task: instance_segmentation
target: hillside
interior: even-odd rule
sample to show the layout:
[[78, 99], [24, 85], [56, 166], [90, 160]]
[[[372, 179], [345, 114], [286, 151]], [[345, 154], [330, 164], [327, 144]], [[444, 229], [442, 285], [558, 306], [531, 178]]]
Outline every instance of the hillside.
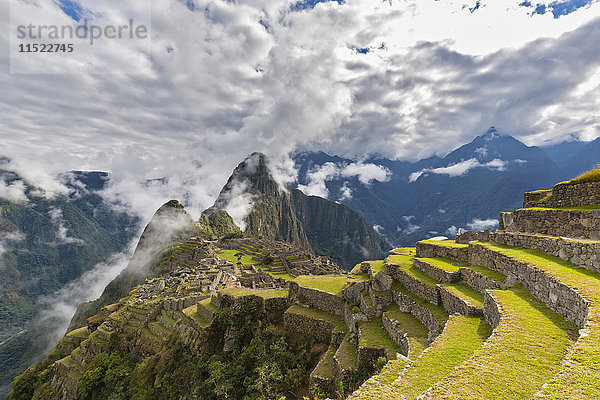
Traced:
[[329, 397], [359, 399], [419, 398], [430, 399], [594, 399], [600, 396], [599, 322], [600, 264], [597, 255], [600, 242], [596, 227], [600, 225], [600, 184], [595, 175], [559, 184], [550, 191], [525, 193], [524, 208], [500, 216], [498, 231], [467, 231], [450, 240], [417, 242], [416, 248], [396, 248], [383, 260], [361, 262], [348, 274], [329, 261], [288, 244], [261, 239], [242, 238], [207, 241], [193, 236], [173, 249], [171, 272], [137, 286], [130, 295], [107, 307], [63, 339], [52, 354], [15, 380], [10, 399], [49, 398], [103, 398], [107, 396], [145, 398], [275, 398], [298, 399], [308, 394], [313, 400]]
[[[45, 305], [39, 303], [42, 298], [53, 294], [100, 263], [109, 262], [113, 254], [124, 251], [137, 230], [138, 219], [103, 200], [99, 193], [109, 181], [108, 174], [101, 172], [73, 172], [64, 174], [59, 178], [70, 192], [47, 200], [41, 193], [40, 189], [27, 184], [24, 179], [16, 174], [2, 169], [0, 164], [0, 179], [6, 184], [24, 188], [23, 196], [10, 200], [0, 197], [0, 366], [0, 399], [8, 393], [12, 379], [29, 365], [43, 357], [48, 347], [54, 346], [56, 339], [54, 329], [60, 329], [59, 336], [64, 333], [62, 322], [55, 319], [47, 319], [42, 323], [38, 320], [45, 315]], [[38, 327], [41, 323], [46, 328], [41, 334]]]
[[233, 215], [241, 214], [245, 234], [293, 243], [305, 249], [330, 258], [343, 267], [347, 269], [366, 258], [377, 258], [388, 248], [387, 243], [381, 239], [361, 214], [344, 205], [314, 196], [307, 196], [299, 190], [282, 187], [276, 182], [269, 168], [267, 159], [262, 153], [253, 153], [236, 168], [211, 208], [207, 209], [203, 214], [210, 215], [216, 210], [224, 209]]

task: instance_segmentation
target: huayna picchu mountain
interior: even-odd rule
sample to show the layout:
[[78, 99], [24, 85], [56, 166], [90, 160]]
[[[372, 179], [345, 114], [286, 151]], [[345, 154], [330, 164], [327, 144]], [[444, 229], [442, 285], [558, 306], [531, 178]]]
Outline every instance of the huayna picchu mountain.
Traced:
[[216, 240], [193, 236], [174, 246], [165, 259], [169, 272], [136, 286], [128, 295], [87, 320], [87, 324], [67, 334], [51, 354], [16, 379], [9, 399], [89, 399], [112, 398], [159, 399], [322, 399], [329, 398], [372, 399], [600, 399], [600, 170], [544, 190], [525, 194], [524, 208], [500, 215], [499, 231], [462, 231], [455, 240], [423, 240], [413, 248], [394, 248], [384, 260], [362, 262], [347, 274], [329, 260], [292, 245], [267, 239], [226, 237]]
[[253, 153], [237, 166], [212, 207], [203, 213], [210, 216], [215, 210], [228, 210], [239, 208], [245, 201], [249, 210], [244, 218], [245, 234], [293, 243], [305, 249], [330, 258], [344, 268], [351, 269], [356, 263], [369, 258], [378, 258], [389, 248], [387, 243], [381, 239], [361, 214], [343, 205], [315, 196], [307, 196], [299, 190], [280, 185], [273, 177], [266, 156], [260, 153]]

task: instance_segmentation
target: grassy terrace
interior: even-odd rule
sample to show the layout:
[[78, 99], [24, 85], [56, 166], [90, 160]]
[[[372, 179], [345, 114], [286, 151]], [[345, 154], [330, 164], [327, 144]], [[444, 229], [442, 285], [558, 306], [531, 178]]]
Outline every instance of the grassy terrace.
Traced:
[[[422, 354], [398, 379], [392, 386], [395, 390], [398, 398], [401, 393], [409, 399], [414, 399], [431, 386], [447, 375], [456, 367], [472, 356], [473, 352], [482, 345], [491, 333], [491, 328], [483, 319], [476, 317], [453, 315], [449, 320], [443, 332], [434, 342], [429, 349]], [[465, 398], [481, 398], [475, 396]]]
[[348, 279], [347, 275], [300, 275], [293, 280], [301, 286], [308, 288], [317, 289], [336, 295], [342, 295], [342, 290], [345, 286]]
[[301, 315], [320, 320], [332, 323], [335, 325], [334, 331], [343, 332], [347, 332], [347, 327], [342, 316], [331, 314], [315, 308], [307, 308], [296, 305], [293, 305], [287, 309], [286, 312]]
[[234, 255], [240, 253], [244, 254], [241, 258], [241, 263], [247, 265], [253, 265], [260, 264], [260, 262], [256, 260], [253, 260], [251, 255], [246, 254], [240, 250], [232, 250], [226, 249], [216, 252], [217, 256], [226, 260], [237, 263], [239, 258]]
[[350, 334], [347, 334], [340, 345], [335, 354], [338, 361], [343, 369], [357, 369], [357, 365], [358, 359], [357, 354], [358, 350], [357, 345], [350, 341]]
[[596, 182], [600, 181], [600, 168], [596, 168], [586, 172], [571, 180], [566, 183], [573, 183], [592, 182]]
[[265, 299], [278, 298], [284, 298], [288, 296], [288, 289], [260, 289], [238, 288], [229, 288], [220, 291], [220, 293], [230, 295], [235, 297], [239, 297], [251, 295], [255, 295], [261, 297]]
[[600, 205], [593, 205], [591, 206], [584, 206], [562, 207], [558, 207], [554, 208], [546, 207], [533, 207], [522, 209], [520, 210], [529, 210], [538, 211], [555, 210], [576, 211], [591, 211], [598, 210], [600, 209]]
[[377, 260], [375, 261], [368, 261], [371, 266], [372, 271], [373, 275], [375, 275], [379, 272], [384, 270], [385, 268], [385, 261], [383, 260]]
[[218, 312], [218, 308], [211, 302], [211, 298], [210, 297], [203, 300], [198, 303], [199, 304], [208, 310], [214, 312], [212, 313], [216, 313]]
[[403, 248], [398, 248], [394, 249], [389, 252], [389, 255], [403, 255], [412, 256], [414, 257], [416, 253], [416, 250], [413, 246], [412, 248], [408, 248], [402, 247]]
[[418, 296], [414, 295], [399, 282], [395, 281], [392, 286], [392, 290], [399, 292], [408, 297], [413, 301], [428, 309], [432, 313], [435, 318], [440, 324], [442, 326], [445, 324], [449, 316], [445, 309], [441, 306], [437, 306], [432, 304]]
[[400, 270], [406, 273], [410, 276], [429, 286], [434, 287], [441, 282], [432, 278], [423, 272], [413, 265], [413, 258], [409, 256], [399, 255], [390, 255], [386, 260], [389, 264], [398, 265]]
[[89, 333], [87, 327], [83, 327], [74, 330], [66, 334], [68, 335], [65, 336], [75, 337], [84, 339], [88, 337], [89, 335]]
[[478, 308], [482, 308], [483, 306], [484, 298], [483, 294], [470, 287], [463, 284], [457, 283], [451, 283], [447, 284], [443, 284], [439, 285], [447, 291], [471, 305]]
[[183, 312], [185, 315], [192, 319], [202, 328], [204, 328], [211, 324], [203, 318], [197, 313], [197, 309], [196, 305], [194, 305], [184, 309]]
[[483, 276], [493, 280], [499, 283], [503, 283], [506, 278], [506, 276], [502, 274], [501, 273], [484, 267], [478, 266], [469, 265], [466, 267], [478, 273]]
[[468, 244], [458, 243], [457, 243], [453, 240], [424, 240], [420, 242], [423, 243], [431, 244], [435, 245], [442, 246], [453, 248], [464, 249], [468, 248]]
[[417, 358], [428, 345], [428, 330], [419, 320], [412, 315], [401, 311], [397, 305], [392, 305], [386, 312], [388, 318], [398, 321], [403, 332], [406, 333], [409, 339], [409, 357], [411, 360]]
[[443, 381], [436, 384], [426, 398], [445, 399], [443, 398], [528, 399], [547, 381], [557, 372], [572, 340], [574, 326], [563, 320], [561, 316], [553, 312], [520, 285], [510, 290], [503, 291], [499, 290], [490, 292], [500, 306], [502, 315], [500, 323], [493, 336], [468, 360], [447, 376]]
[[380, 320], [372, 320], [374, 321], [364, 322], [359, 325], [359, 348], [384, 348], [388, 359], [396, 359], [396, 355], [400, 352], [398, 347], [385, 330]]
[[437, 257], [433, 258], [416, 258], [419, 260], [427, 263], [435, 267], [444, 271], [451, 272], [458, 272], [459, 267], [468, 267], [469, 265], [468, 263], [450, 259], [445, 257]]
[[557, 376], [552, 379], [547, 387], [536, 397], [551, 399], [579, 399], [600, 398], [600, 274], [577, 267], [570, 263], [549, 255], [537, 251], [489, 243], [480, 243], [485, 247], [515, 259], [528, 263], [532, 266], [540, 269], [564, 283], [575, 289], [586, 299], [590, 302], [589, 306], [588, 321], [586, 328], [588, 331], [586, 336], [581, 337], [573, 347], [569, 362], [563, 364]]
[[312, 373], [313, 374], [320, 377], [327, 378], [332, 377], [333, 367], [333, 360], [336, 349], [334, 345], [330, 345], [328, 349], [321, 357], [320, 361], [315, 368]]

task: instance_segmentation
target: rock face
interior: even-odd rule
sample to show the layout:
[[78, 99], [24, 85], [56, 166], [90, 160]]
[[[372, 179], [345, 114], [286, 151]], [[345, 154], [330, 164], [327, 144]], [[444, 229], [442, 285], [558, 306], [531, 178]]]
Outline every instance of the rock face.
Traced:
[[133, 256], [126, 269], [121, 272], [105, 289], [101, 297], [96, 300], [84, 303], [79, 306], [71, 321], [68, 331], [85, 325], [87, 318], [99, 312], [101, 307], [113, 303], [126, 296], [133, 287], [141, 283], [147, 278], [156, 276], [162, 272], [157, 270], [159, 262], [158, 257], [168, 244], [176, 240], [178, 235], [186, 237], [194, 228], [194, 220], [177, 200], [171, 200], [158, 209], [144, 230], [141, 236]]
[[349, 268], [364, 259], [375, 259], [383, 255], [388, 246], [375, 232], [362, 215], [343, 205], [315, 196], [307, 196], [299, 190], [286, 188], [278, 184], [271, 173], [266, 156], [260, 153], [253, 153], [237, 167], [220, 193], [213, 206], [203, 213], [209, 217], [219, 210], [228, 210], [233, 216], [235, 209], [239, 210], [243, 205], [249, 209], [243, 218], [245, 233], [270, 239], [289, 242], [320, 255], [326, 256], [345, 268]]

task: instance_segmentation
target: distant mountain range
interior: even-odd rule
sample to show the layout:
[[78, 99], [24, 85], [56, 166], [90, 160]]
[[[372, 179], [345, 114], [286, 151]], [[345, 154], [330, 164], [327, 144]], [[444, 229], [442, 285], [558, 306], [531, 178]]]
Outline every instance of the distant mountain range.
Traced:
[[344, 170], [351, 165], [356, 165], [357, 161], [328, 155], [324, 153], [299, 153], [294, 158], [299, 172], [296, 186], [303, 188], [318, 187], [317, 182], [325, 188], [329, 199], [337, 201], [361, 212], [382, 236], [394, 245], [412, 245], [420, 239], [436, 236], [453, 237], [458, 228], [472, 229], [493, 228], [499, 212], [519, 208], [522, 204], [522, 192], [543, 187], [551, 187], [555, 182], [571, 178], [597, 165], [600, 161], [600, 138], [590, 142], [567, 142], [544, 148], [527, 146], [513, 137], [501, 135], [492, 127], [485, 133], [441, 158], [436, 156], [416, 162], [395, 161], [379, 157], [372, 157], [362, 162], [363, 166], [377, 167], [388, 172], [385, 179], [367, 181], [359, 175], [327, 173], [333, 170]]

